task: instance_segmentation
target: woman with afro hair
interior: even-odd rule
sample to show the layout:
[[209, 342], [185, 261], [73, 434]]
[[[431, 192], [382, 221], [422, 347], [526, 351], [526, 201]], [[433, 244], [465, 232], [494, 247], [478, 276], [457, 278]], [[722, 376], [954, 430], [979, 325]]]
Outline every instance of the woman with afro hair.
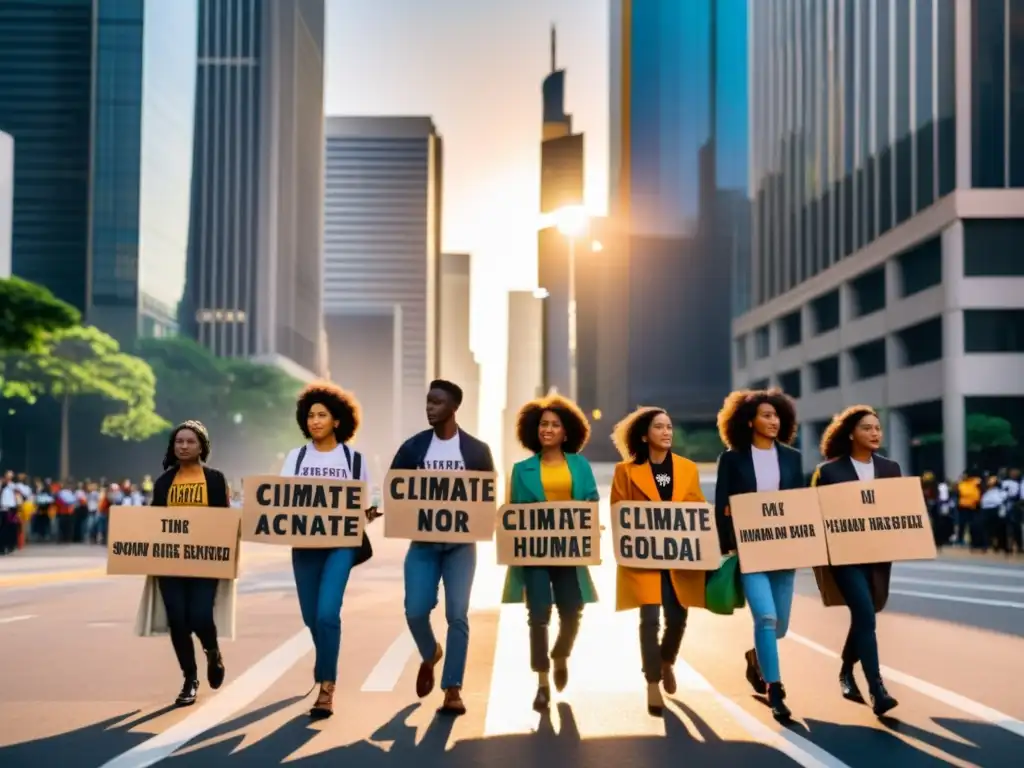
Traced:
[[[315, 650], [314, 680], [321, 688], [309, 715], [315, 720], [332, 716], [341, 638], [341, 613], [343, 598], [352, 568], [370, 559], [373, 552], [365, 532], [361, 547], [317, 548], [292, 548], [292, 565], [303, 622], [311, 633]], [[370, 482], [366, 462], [362, 454], [346, 445], [356, 433], [360, 423], [360, 407], [354, 396], [330, 382], [316, 381], [305, 387], [297, 398], [296, 418], [299, 429], [308, 442], [290, 452], [281, 471], [282, 476], [292, 476]], [[366, 512], [369, 522], [378, 517], [376, 507], [370, 507]]]
[[[727, 396], [717, 417], [719, 433], [726, 450], [719, 458], [715, 493], [716, 519], [723, 554], [737, 551], [735, 533], [730, 516], [730, 497], [740, 494], [798, 489], [804, 487], [801, 453], [790, 446], [796, 436], [797, 422], [794, 402], [779, 389], [734, 391]], [[785, 689], [782, 683], [777, 641], [787, 634], [794, 592], [795, 568], [773, 571], [741, 574], [742, 586], [754, 623], [754, 648], [746, 651], [746, 678], [757, 693], [767, 696], [774, 717], [780, 721], [790, 720], [791, 713], [785, 702]]]
[[[195, 704], [199, 685], [193, 634], [199, 639], [207, 659], [207, 681], [212, 689], [218, 689], [223, 683], [225, 670], [218, 639], [216, 608], [228, 622], [234, 613], [233, 598], [234, 582], [215, 579], [161, 576], [155, 578], [166, 612], [168, 630], [185, 681], [175, 703], [180, 707]], [[226, 508], [230, 505], [226, 477], [220, 471], [205, 465], [211, 450], [211, 441], [206, 427], [199, 421], [187, 420], [172, 430], [163, 463], [164, 473], [154, 481], [152, 507], [172, 507], [177, 506]], [[143, 603], [152, 592], [144, 588]], [[144, 607], [147, 615], [152, 616], [151, 611]]]
[[[549, 501], [599, 501], [599, 495], [596, 481], [590, 464], [580, 453], [589, 439], [590, 425], [580, 408], [569, 399], [555, 395], [527, 402], [520, 410], [517, 419], [517, 437], [522, 446], [533, 455], [513, 465], [509, 487], [510, 504], [528, 504]], [[526, 566], [509, 568], [503, 592], [503, 603], [526, 603], [528, 615], [531, 667], [538, 676], [538, 689], [532, 706], [537, 712], [549, 710], [551, 696], [549, 679], [552, 663], [555, 688], [561, 692], [569, 682], [567, 662], [577, 637], [584, 604], [597, 601], [596, 589], [586, 566]], [[549, 627], [553, 606], [558, 608], [559, 630], [553, 649], [549, 645]]]
[[[678, 690], [673, 668], [681, 646], [689, 608], [703, 606], [705, 573], [694, 571], [641, 569], [617, 566], [616, 611], [639, 608], [640, 616], [639, 630], [642, 667], [648, 688], [648, 713], [660, 717], [665, 709], [659, 683], [670, 696]], [[621, 501], [704, 502], [705, 498], [700, 488], [699, 471], [695, 463], [672, 452], [673, 428], [671, 418], [664, 409], [653, 407], [640, 407], [617, 424], [613, 433], [613, 441], [623, 459], [615, 468], [610, 500], [612, 505]], [[665, 619], [664, 633], [659, 643], [659, 631], [662, 612]]]
[[[847, 606], [850, 613], [850, 626], [842, 652], [839, 679], [841, 693], [844, 698], [859, 703], [865, 703], [853, 673], [854, 664], [859, 660], [868, 683], [874, 713], [879, 717], [899, 705], [888, 692], [881, 677], [876, 630], [876, 613], [884, 608], [889, 592], [891, 563], [871, 563], [813, 568], [817, 584], [825, 606]], [[811, 481], [812, 486], [900, 477], [902, 473], [898, 463], [878, 454], [883, 436], [881, 423], [874, 409], [866, 405], [854, 405], [835, 415], [822, 435], [820, 449], [825, 462], [817, 467]]]

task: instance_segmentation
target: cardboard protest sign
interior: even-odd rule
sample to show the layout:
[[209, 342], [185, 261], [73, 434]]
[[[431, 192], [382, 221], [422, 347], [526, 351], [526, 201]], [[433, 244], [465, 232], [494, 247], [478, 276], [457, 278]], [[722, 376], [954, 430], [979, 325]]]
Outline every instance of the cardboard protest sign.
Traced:
[[600, 527], [597, 502], [578, 501], [504, 505], [499, 511], [496, 538], [497, 563], [501, 565], [520, 566], [580, 566], [600, 564]]
[[497, 474], [492, 472], [465, 471], [393, 470], [386, 475], [384, 487], [384, 505], [385, 537], [425, 542], [462, 543], [489, 541], [493, 538], [497, 497]]
[[828, 553], [817, 492], [812, 488], [742, 494], [731, 496], [729, 502], [742, 573], [753, 573], [828, 565]]
[[270, 475], [243, 478], [242, 540], [303, 548], [357, 547], [361, 545], [365, 524], [364, 502], [367, 497], [366, 482], [307, 477], [298, 478]]
[[612, 532], [617, 565], [645, 569], [716, 570], [721, 564], [721, 553], [713, 505], [699, 502], [665, 502], [623, 501], [612, 507]]
[[220, 579], [236, 579], [238, 571], [239, 532], [240, 513], [237, 509], [213, 507], [139, 507], [114, 505], [109, 513], [107, 574], [114, 575], [175, 576]]
[[902, 477], [859, 482], [841, 483], [817, 487], [830, 564], [837, 565], [935, 559], [937, 555], [931, 523], [923, 496], [920, 477]]

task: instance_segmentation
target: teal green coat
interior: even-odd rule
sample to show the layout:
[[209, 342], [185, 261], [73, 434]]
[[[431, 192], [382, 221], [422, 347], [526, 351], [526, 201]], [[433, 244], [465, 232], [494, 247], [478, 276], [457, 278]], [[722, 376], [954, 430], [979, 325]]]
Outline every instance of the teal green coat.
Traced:
[[[510, 503], [527, 504], [547, 501], [542, 485], [539, 454], [516, 463], [513, 467], [510, 484]], [[565, 454], [572, 480], [572, 495], [574, 500], [587, 501], [599, 501], [599, 495], [595, 477], [589, 463], [583, 456], [576, 454]], [[502, 603], [525, 603], [525, 584], [521, 565], [508, 568], [502, 596]], [[576, 568], [584, 604], [598, 601], [596, 588], [585, 565]]]

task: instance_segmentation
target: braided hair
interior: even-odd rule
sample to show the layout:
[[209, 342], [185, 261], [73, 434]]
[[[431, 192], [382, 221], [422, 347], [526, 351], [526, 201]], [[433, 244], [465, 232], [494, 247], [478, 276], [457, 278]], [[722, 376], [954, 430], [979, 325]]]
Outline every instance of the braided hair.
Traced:
[[199, 459], [201, 463], [205, 463], [209, 457], [211, 449], [211, 442], [207, 428], [200, 421], [191, 419], [185, 421], [174, 428], [170, 435], [168, 447], [163, 462], [163, 467], [165, 471], [177, 466], [178, 462], [174, 449], [176, 438], [179, 432], [186, 429], [192, 431], [196, 436], [201, 446]]

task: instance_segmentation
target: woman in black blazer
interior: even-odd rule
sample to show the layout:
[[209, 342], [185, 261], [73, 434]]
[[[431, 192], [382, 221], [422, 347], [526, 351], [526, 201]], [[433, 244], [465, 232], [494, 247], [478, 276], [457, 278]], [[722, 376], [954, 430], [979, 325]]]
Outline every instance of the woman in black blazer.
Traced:
[[[839, 676], [841, 694], [850, 701], [865, 703], [853, 673], [854, 664], [859, 660], [868, 683], [874, 713], [880, 716], [897, 706], [898, 702], [887, 692], [881, 677], [876, 631], [876, 613], [883, 609], [888, 597], [891, 563], [872, 563], [838, 566], [825, 566], [813, 569], [825, 606], [845, 605], [849, 608], [851, 623], [841, 655], [842, 664]], [[811, 480], [812, 486], [900, 477], [902, 473], [898, 463], [877, 454], [882, 442], [882, 427], [876, 412], [868, 405], [855, 405], [835, 415], [823, 434], [820, 446], [821, 452], [826, 461], [817, 468]]]
[[[718, 415], [719, 436], [728, 449], [719, 457], [715, 497], [716, 517], [722, 553], [729, 553], [737, 550], [729, 504], [731, 496], [740, 494], [794, 489], [803, 487], [802, 459], [799, 451], [790, 447], [797, 433], [795, 405], [780, 389], [732, 392], [726, 399]], [[754, 622], [754, 648], [746, 652], [746, 678], [757, 693], [767, 695], [773, 716], [780, 721], [787, 721], [792, 715], [785, 703], [785, 689], [782, 683], [777, 641], [787, 634], [795, 581], [795, 569], [782, 569], [777, 571], [741, 574], [743, 588]]]
[[[179, 706], [187, 706], [195, 703], [199, 685], [196, 657], [192, 637], [193, 633], [199, 638], [207, 658], [207, 680], [212, 689], [218, 689], [224, 681], [225, 671], [214, 616], [214, 604], [218, 583], [217, 579], [161, 576], [157, 581], [167, 614], [170, 637], [185, 681], [175, 703]], [[165, 472], [154, 482], [152, 506], [229, 507], [229, 498], [226, 480], [222, 472], [204, 465], [210, 454], [210, 439], [204, 424], [194, 420], [189, 420], [176, 427], [171, 434], [163, 465]]]

